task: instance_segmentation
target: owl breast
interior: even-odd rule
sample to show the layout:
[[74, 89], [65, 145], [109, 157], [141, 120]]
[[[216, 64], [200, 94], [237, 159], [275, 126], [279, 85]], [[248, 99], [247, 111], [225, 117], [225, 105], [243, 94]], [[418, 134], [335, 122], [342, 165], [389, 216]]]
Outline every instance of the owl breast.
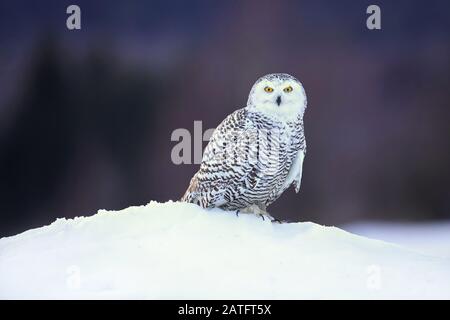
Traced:
[[223, 207], [227, 209], [235, 209], [245, 207], [257, 203], [267, 206], [274, 202], [290, 184], [286, 185], [289, 174], [296, 170], [291, 170], [298, 153], [302, 149], [303, 133], [301, 123], [283, 123], [266, 117], [256, 116], [251, 120], [255, 123], [255, 131], [251, 135], [251, 140], [248, 141], [249, 155], [247, 162], [240, 165], [252, 167], [247, 174], [240, 182], [240, 186], [235, 192], [227, 197], [227, 202]]

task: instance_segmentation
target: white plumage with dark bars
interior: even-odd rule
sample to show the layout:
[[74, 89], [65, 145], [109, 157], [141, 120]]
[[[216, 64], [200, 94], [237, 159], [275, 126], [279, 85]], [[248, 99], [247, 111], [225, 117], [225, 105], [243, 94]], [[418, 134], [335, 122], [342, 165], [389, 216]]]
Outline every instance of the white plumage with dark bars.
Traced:
[[199, 170], [193, 177], [187, 190], [181, 200], [186, 202], [195, 203], [204, 208], [216, 207], [228, 210], [234, 210], [238, 213], [252, 213], [278, 221], [270, 216], [266, 209], [292, 184], [297, 193], [300, 189], [303, 162], [306, 151], [303, 118], [307, 103], [306, 93], [300, 81], [288, 74], [279, 73], [267, 75], [258, 79], [251, 89], [246, 107], [232, 113], [216, 128], [205, 150]]

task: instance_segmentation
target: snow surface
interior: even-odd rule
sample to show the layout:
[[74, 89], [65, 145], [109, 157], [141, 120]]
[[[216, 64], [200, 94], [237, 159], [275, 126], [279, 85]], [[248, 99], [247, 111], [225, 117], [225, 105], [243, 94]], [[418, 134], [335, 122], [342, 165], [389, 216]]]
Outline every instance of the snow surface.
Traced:
[[310, 222], [275, 224], [255, 216], [235, 214], [217, 209], [206, 211], [192, 204], [172, 202], [162, 203], [152, 202], [145, 206], [132, 207], [119, 211], [100, 210], [95, 216], [70, 219], [59, 219], [51, 225], [25, 232], [16, 236], [0, 239], [0, 298], [7, 299], [19, 298], [102, 299], [295, 299], [354, 298], [358, 299], [383, 298], [450, 298], [450, 258], [423, 254], [392, 244], [355, 235], [334, 227], [325, 227]]
[[435, 256], [450, 258], [450, 221], [446, 221], [429, 223], [393, 223], [381, 222], [365, 221], [363, 222], [353, 223], [342, 226], [344, 230], [363, 236], [400, 244], [405, 247], [427, 254]]

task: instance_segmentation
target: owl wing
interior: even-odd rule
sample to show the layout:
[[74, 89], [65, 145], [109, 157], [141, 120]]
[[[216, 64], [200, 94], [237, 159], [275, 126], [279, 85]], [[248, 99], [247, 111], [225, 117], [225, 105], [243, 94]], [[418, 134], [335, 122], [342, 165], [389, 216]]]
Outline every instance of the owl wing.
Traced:
[[292, 165], [291, 171], [292, 169], [293, 171], [293, 180], [292, 184], [293, 184], [295, 188], [295, 192], [298, 193], [300, 189], [301, 184], [302, 174], [303, 163], [306, 151], [304, 150], [299, 150], [299, 151]]
[[[306, 153], [306, 143], [305, 138], [302, 133], [297, 139], [293, 146], [295, 152], [292, 158], [292, 163], [289, 169], [289, 171], [283, 186], [280, 190], [278, 196], [282, 193], [293, 184], [296, 193], [298, 193], [300, 189], [301, 184], [303, 164]], [[303, 128], [299, 131], [303, 133]]]
[[239, 109], [227, 117], [215, 130], [204, 152], [202, 162], [199, 170], [192, 179], [189, 187], [182, 199], [184, 201], [197, 203], [203, 207], [220, 206], [232, 201], [244, 191], [246, 183], [252, 183], [252, 174], [257, 166], [258, 131], [256, 125], [248, 118], [246, 109]]

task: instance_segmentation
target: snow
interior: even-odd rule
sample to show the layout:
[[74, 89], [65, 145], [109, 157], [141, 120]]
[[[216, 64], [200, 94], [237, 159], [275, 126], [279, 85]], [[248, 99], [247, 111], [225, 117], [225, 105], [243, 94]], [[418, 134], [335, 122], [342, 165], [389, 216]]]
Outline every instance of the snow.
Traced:
[[330, 298], [345, 299], [450, 298], [450, 258], [421, 253], [397, 245], [352, 234], [335, 227], [325, 227], [310, 222], [275, 224], [255, 216], [242, 214], [238, 217], [232, 212], [226, 212], [219, 209], [204, 210], [192, 204], [173, 202], [162, 203], [152, 202], [145, 206], [132, 207], [119, 211], [100, 211], [93, 216], [70, 219], [59, 219], [50, 225], [0, 240], [0, 299], [50, 298], [69, 299], [322, 299]]
[[390, 223], [382, 222], [364, 221], [345, 225], [344, 224], [343, 229], [362, 236], [373, 238], [396, 243], [413, 250], [427, 254], [441, 257], [450, 258], [450, 221], [435, 222], [429, 223]]

